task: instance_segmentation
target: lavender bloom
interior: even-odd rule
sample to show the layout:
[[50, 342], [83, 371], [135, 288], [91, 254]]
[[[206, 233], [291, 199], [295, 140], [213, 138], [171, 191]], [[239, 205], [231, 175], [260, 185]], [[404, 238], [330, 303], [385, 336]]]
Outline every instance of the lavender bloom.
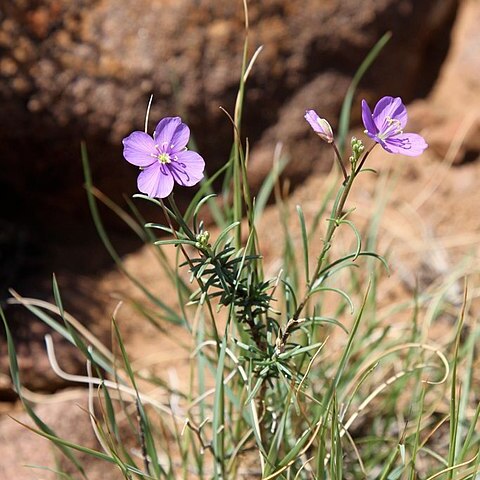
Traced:
[[317, 113], [313, 110], [307, 110], [304, 117], [311, 126], [315, 132], [319, 135], [321, 139], [329, 143], [332, 143], [334, 139], [332, 128], [327, 120], [319, 117]]
[[407, 111], [400, 97], [394, 98], [387, 95], [378, 101], [372, 113], [366, 101], [362, 99], [362, 117], [365, 128], [365, 133], [371, 138], [381, 145], [386, 151], [395, 154], [401, 154], [409, 156], [419, 156], [428, 146], [423, 137], [417, 134], [411, 133], [403, 133], [403, 129], [407, 122]]
[[137, 184], [140, 191], [153, 198], [165, 198], [171, 193], [175, 182], [183, 186], [192, 186], [198, 183], [203, 177], [205, 163], [202, 157], [197, 153], [186, 149], [190, 134], [189, 127], [181, 121], [181, 117], [166, 117], [159, 122], [152, 137], [146, 133], [137, 130], [123, 140], [124, 149], [123, 154], [128, 162], [141, 168], [141, 172], [138, 177]]

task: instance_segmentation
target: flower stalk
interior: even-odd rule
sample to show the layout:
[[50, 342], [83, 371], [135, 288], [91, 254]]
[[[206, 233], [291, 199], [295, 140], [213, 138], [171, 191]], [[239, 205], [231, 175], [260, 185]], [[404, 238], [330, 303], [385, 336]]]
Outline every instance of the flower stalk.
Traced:
[[419, 156], [428, 146], [423, 137], [414, 133], [404, 133], [403, 129], [407, 122], [407, 110], [400, 97], [385, 96], [378, 101], [372, 113], [366, 101], [362, 99], [362, 120], [364, 124], [366, 134], [376, 142], [366, 151], [362, 142], [353, 137], [351, 142], [352, 154], [349, 159], [351, 172], [348, 176], [339, 151], [334, 140], [333, 130], [327, 120], [322, 118], [313, 110], [307, 110], [304, 117], [318, 136], [324, 141], [332, 145], [337, 160], [342, 170], [344, 181], [338, 193], [333, 207], [325, 237], [323, 241], [324, 245], [319, 257], [315, 270], [307, 287], [306, 293], [292, 316], [287, 323], [283, 332], [277, 338], [275, 351], [277, 355], [284, 352], [289, 336], [300, 322], [300, 316], [320, 278], [321, 272], [335, 232], [341, 223], [344, 216], [344, 207], [354, 181], [363, 168], [368, 157], [375, 146], [379, 143], [384, 150], [390, 153], [411, 156]]
[[345, 167], [342, 160], [341, 155], [335, 142], [334, 140], [332, 143], [331, 141], [332, 148], [334, 149], [335, 157], [342, 171], [342, 172], [344, 179], [344, 185], [347, 183], [348, 179], [348, 175]]
[[[324, 245], [318, 259], [315, 270], [307, 287], [305, 295], [292, 316], [287, 323], [285, 329], [277, 339], [276, 346], [276, 353], [279, 354], [283, 352], [288, 341], [289, 337], [297, 325], [301, 322], [300, 317], [318, 280], [324, 264], [326, 256], [331, 247], [331, 243], [335, 232], [344, 216], [344, 208], [355, 179], [361, 171], [366, 160], [376, 144], [373, 144], [368, 150], [362, 153], [363, 149], [353, 149], [351, 165], [351, 174], [347, 175], [338, 193], [332, 209], [332, 213], [329, 219], [329, 223], [325, 237], [323, 240]], [[352, 145], [356, 142], [356, 138], [352, 138]], [[360, 162], [357, 168], [358, 159]]]

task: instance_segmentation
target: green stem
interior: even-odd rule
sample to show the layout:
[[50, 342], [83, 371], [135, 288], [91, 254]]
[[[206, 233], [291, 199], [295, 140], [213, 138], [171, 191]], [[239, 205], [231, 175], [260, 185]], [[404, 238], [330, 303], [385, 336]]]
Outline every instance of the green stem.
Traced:
[[[280, 338], [278, 345], [279, 351], [283, 350], [294, 327], [297, 324], [301, 314], [307, 303], [312, 291], [314, 285], [322, 269], [327, 253], [331, 247], [331, 243], [335, 232], [340, 224], [346, 202], [352, 186], [357, 176], [360, 172], [368, 156], [375, 146], [376, 142], [365, 152], [358, 166], [352, 164], [352, 171], [350, 176], [346, 176], [341, 188], [338, 193], [332, 209], [332, 213], [330, 217], [328, 227], [324, 241], [324, 245], [319, 257], [315, 270], [307, 287], [307, 290], [302, 300], [298, 306], [292, 317], [287, 323], [285, 330]], [[333, 142], [333, 147], [339, 156], [338, 150]], [[340, 164], [343, 166], [343, 164], [338, 156]]]
[[339, 165], [340, 165], [344, 179], [344, 185], [348, 180], [348, 175], [344, 165], [339, 151], [337, 146], [334, 140], [331, 144], [334, 150], [336, 159], [337, 159]]
[[[185, 233], [189, 236], [193, 234], [183, 220], [183, 218], [174, 200], [173, 195], [169, 197], [170, 206], [171, 205], [178, 223], [184, 227]], [[214, 311], [209, 298], [206, 294], [206, 302], [212, 321], [217, 348], [218, 350], [220, 343], [220, 338], [218, 332]], [[178, 238], [178, 236], [175, 228], [174, 228], [167, 210], [163, 201], [160, 198], [160, 204], [170, 228], [175, 238]], [[189, 265], [190, 268], [193, 272], [193, 264], [183, 245], [179, 244], [181, 251]], [[207, 291], [201, 278], [196, 278], [196, 279], [203, 293]]]
[[341, 219], [345, 204], [356, 176], [356, 172], [353, 172], [347, 179], [346, 184], [342, 186], [341, 190], [340, 190], [333, 207], [326, 235], [324, 241], [324, 245], [320, 255], [314, 272], [312, 276], [312, 280], [302, 301], [294, 314], [293, 319], [297, 321], [310, 295], [311, 290], [321, 270], [326, 257], [327, 253], [331, 246], [331, 242], [334, 234], [339, 224], [339, 220]]
[[365, 162], [367, 158], [373, 149], [377, 144], [378, 143], [374, 143], [365, 153], [357, 168], [355, 170], [355, 176], [359, 174], [362, 169]]

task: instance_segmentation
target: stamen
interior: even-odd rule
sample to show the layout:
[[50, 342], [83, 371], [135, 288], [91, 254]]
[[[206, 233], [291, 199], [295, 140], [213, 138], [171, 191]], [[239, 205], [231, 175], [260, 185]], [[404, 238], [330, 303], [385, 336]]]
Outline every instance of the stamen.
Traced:
[[166, 164], [171, 163], [171, 159], [168, 153], [161, 153], [157, 155], [157, 157], [158, 161], [162, 164]]
[[170, 171], [173, 177], [176, 179], [177, 183], [184, 184], [184, 182], [180, 176], [184, 176], [187, 183], [190, 179], [190, 177], [186, 170], [186, 165], [182, 162], [173, 162], [170, 166]]
[[397, 119], [389, 117], [391, 116], [386, 116], [385, 119], [386, 127], [379, 133], [378, 137], [384, 140], [390, 137], [403, 133], [401, 126], [401, 122]]

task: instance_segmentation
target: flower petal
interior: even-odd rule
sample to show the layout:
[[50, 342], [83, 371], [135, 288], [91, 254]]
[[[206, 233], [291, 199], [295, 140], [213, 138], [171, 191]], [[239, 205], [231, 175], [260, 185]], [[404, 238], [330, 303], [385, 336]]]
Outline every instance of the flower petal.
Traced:
[[321, 131], [320, 127], [317, 121], [319, 118], [318, 114], [313, 110], [307, 110], [305, 113], [304, 117], [310, 125], [315, 132]]
[[304, 117], [316, 133], [319, 135], [321, 139], [329, 143], [332, 143], [334, 139], [333, 135], [333, 131], [329, 123], [326, 119], [319, 117], [317, 113], [313, 110], [307, 110]]
[[370, 108], [365, 100], [363, 98], [362, 103], [362, 117], [363, 123], [368, 134], [370, 136], [373, 138], [378, 132], [378, 130], [373, 120], [372, 115]]
[[172, 137], [171, 143], [169, 147], [173, 153], [179, 152], [183, 150], [187, 145], [189, 140], [190, 134], [190, 130], [188, 126], [184, 123], [180, 123], [180, 125], [176, 129]]
[[379, 100], [374, 109], [373, 115], [373, 119], [380, 132], [385, 131], [390, 125], [389, 119], [397, 120], [400, 125], [400, 129], [404, 128], [407, 122], [407, 113], [406, 108], [400, 97], [386, 96]]
[[171, 151], [170, 146], [173, 142], [173, 138], [178, 128], [182, 123], [180, 117], [165, 117], [158, 123], [154, 132], [154, 137], [155, 145], [158, 145], [159, 151], [164, 152]]
[[150, 197], [155, 198], [166, 198], [171, 192], [174, 185], [174, 179], [170, 173], [169, 169], [157, 162], [156, 163], [142, 171], [138, 177], [137, 182], [138, 189]]
[[124, 146], [123, 154], [125, 159], [130, 163], [137, 166], [146, 167], [157, 161], [151, 156], [155, 154], [155, 148], [153, 139], [146, 133], [139, 131], [135, 131], [125, 138], [124, 138], [122, 142]]
[[192, 186], [198, 183], [204, 176], [205, 163], [203, 158], [198, 153], [191, 151], [183, 151], [176, 154], [177, 160], [169, 164], [168, 165], [177, 183], [184, 186]]
[[407, 133], [405, 134], [401, 134], [387, 138], [381, 143], [384, 149], [391, 153], [398, 154], [402, 154], [408, 156], [417, 156], [423, 153], [423, 152], [428, 146], [423, 137], [414, 133]]

